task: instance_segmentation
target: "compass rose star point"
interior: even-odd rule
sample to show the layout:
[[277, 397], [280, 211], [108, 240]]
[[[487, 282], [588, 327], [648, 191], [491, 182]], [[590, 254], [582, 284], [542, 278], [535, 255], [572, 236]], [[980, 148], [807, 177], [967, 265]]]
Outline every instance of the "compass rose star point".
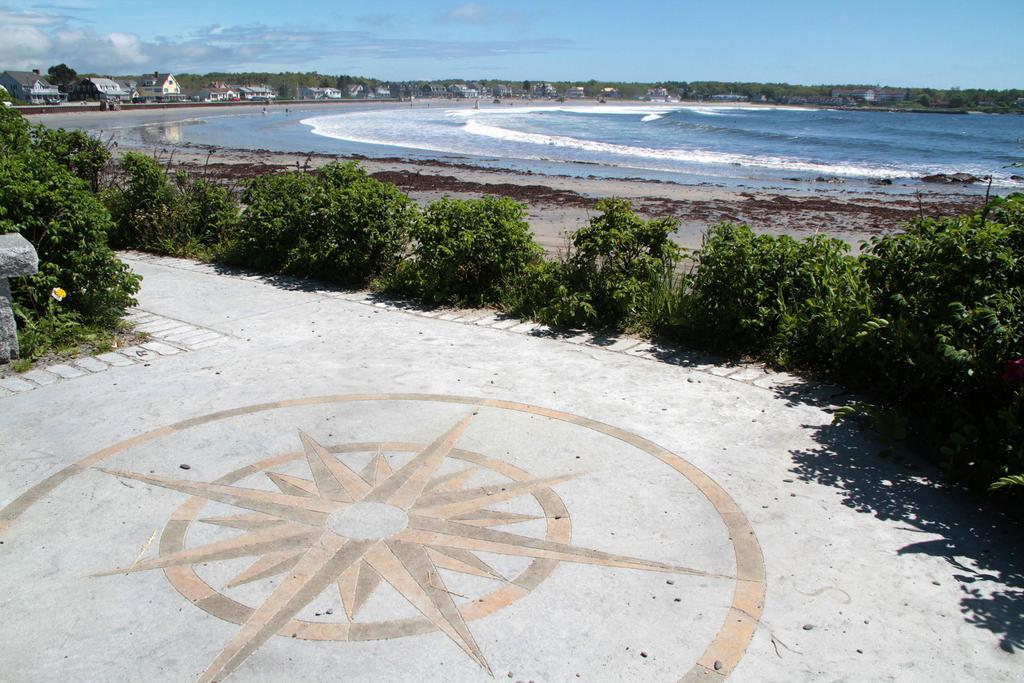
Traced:
[[285, 575], [267, 597], [255, 608], [199, 680], [222, 680], [329, 587], [339, 593], [347, 619], [354, 623], [361, 609], [381, 584], [387, 583], [489, 675], [492, 670], [438, 569], [506, 583], [509, 579], [475, 554], [481, 552], [525, 558], [726, 578], [708, 572], [599, 551], [496, 528], [537, 520], [545, 517], [488, 509], [496, 503], [532, 495], [579, 475], [531, 479], [502, 485], [465, 488], [475, 471], [473, 467], [446, 474], [438, 471], [479, 411], [473, 411], [416, 453], [406, 464], [394, 470], [380, 448], [359, 473], [301, 429], [298, 434], [312, 479], [264, 471], [276, 491], [111, 470], [102, 471], [241, 509], [236, 513], [204, 518], [198, 521], [242, 531], [239, 535], [147, 559], [106, 574], [128, 573], [250, 557], [254, 562], [224, 583], [226, 589], [277, 576]]

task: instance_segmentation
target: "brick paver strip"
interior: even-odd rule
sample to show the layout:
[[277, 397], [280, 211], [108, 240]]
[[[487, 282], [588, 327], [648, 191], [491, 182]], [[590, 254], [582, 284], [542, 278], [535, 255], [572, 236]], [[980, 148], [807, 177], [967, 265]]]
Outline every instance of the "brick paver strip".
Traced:
[[46, 371], [57, 375], [64, 379], [71, 379], [84, 376], [88, 373], [84, 370], [65, 364], [59, 364], [57, 365], [49, 366]]
[[607, 350], [617, 352], [623, 352], [640, 344], [641, 340], [633, 338], [621, 338], [606, 347]]
[[93, 357], [84, 357], [72, 361], [72, 365], [82, 368], [94, 373], [104, 371], [108, 369], [109, 365]]
[[59, 380], [59, 377], [42, 369], [36, 369], [21, 374], [20, 377], [31, 381], [42, 386], [48, 385], [54, 383]]
[[161, 340], [175, 342], [194, 335], [199, 332], [204, 331], [199, 328], [190, 325], [168, 334], [163, 334], [157, 335]]
[[174, 341], [181, 344], [189, 345], [203, 341], [223, 336], [219, 333], [201, 328], [197, 328], [195, 331], [189, 334], [179, 336], [172, 340], [167, 341]]
[[498, 319], [498, 315], [493, 313], [487, 315], [471, 324], [479, 326], [488, 326]]
[[764, 376], [766, 372], [763, 368], [755, 367], [743, 369], [729, 376], [733, 380], [750, 383]]
[[516, 318], [510, 318], [506, 319], [500, 320], [499, 321], [489, 326], [495, 329], [508, 329], [517, 325], [521, 323], [522, 321]]
[[135, 326], [138, 331], [154, 334], [175, 328], [181, 326], [181, 323], [178, 321], [162, 319], [152, 321]]
[[14, 393], [19, 393], [31, 390], [35, 388], [35, 385], [18, 377], [8, 377], [6, 378], [0, 379], [0, 386]]
[[146, 360], [151, 358], [156, 355], [155, 352], [150, 351], [139, 346], [131, 346], [120, 350], [119, 353], [134, 360]]
[[98, 359], [113, 366], [120, 367], [134, 365], [133, 361], [121, 354], [113, 352], [109, 352], [96, 356]]
[[160, 355], [173, 355], [181, 352], [181, 349], [165, 344], [158, 342], [148, 342], [140, 345], [145, 349], [158, 353]]

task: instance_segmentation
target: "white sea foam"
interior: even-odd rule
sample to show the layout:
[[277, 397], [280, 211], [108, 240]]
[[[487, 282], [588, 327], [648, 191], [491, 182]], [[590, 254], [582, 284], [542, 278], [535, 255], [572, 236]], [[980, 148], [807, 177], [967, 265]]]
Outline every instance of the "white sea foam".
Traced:
[[[639, 121], [650, 122], [681, 109], [716, 112], [712, 116], [733, 110], [753, 111], [751, 107], [686, 105], [665, 106], [640, 105], [636, 106], [546, 106], [470, 109], [381, 110], [311, 117], [303, 120], [317, 135], [359, 143], [397, 147], [426, 152], [549, 162], [594, 162], [616, 167], [730, 177], [766, 174], [777, 177], [789, 172], [862, 178], [909, 178], [950, 170], [927, 164], [899, 164], [852, 162], [828, 162], [797, 158], [776, 153], [759, 155], [704, 149], [695, 146], [655, 147], [625, 144], [521, 130], [521, 124], [539, 125], [535, 112], [560, 112], [612, 114], [639, 117]], [[791, 111], [815, 111], [793, 107]], [[997, 185], [1003, 179], [996, 173]], [[958, 168], [970, 172], [972, 168]]]
[[708, 165], [733, 165], [827, 174], [854, 177], [880, 178], [887, 177], [914, 177], [916, 173], [903, 169], [845, 164], [827, 164], [776, 156], [755, 156], [695, 149], [658, 149], [585, 140], [564, 136], [545, 135], [512, 130], [486, 124], [470, 117], [464, 126], [464, 130], [470, 134], [519, 143], [549, 146], [628, 157], [636, 157]]

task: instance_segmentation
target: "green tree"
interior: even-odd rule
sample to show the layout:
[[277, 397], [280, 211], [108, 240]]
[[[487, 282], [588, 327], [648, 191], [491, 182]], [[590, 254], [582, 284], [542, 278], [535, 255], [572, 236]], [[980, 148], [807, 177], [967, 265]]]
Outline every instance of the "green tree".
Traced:
[[60, 64], [49, 67], [48, 72], [49, 80], [55, 85], [59, 86], [62, 90], [68, 85], [77, 79], [78, 75], [76, 71], [65, 64], [64, 62]]

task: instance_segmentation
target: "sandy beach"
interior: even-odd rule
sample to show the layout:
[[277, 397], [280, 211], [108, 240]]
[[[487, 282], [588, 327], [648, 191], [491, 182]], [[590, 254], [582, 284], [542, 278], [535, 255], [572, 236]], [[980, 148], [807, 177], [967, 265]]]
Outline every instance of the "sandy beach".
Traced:
[[[823, 177], [801, 183], [802, 187], [790, 191], [730, 187], [710, 182], [691, 184], [634, 178], [618, 179], [547, 174], [448, 161], [400, 158], [368, 158], [364, 156], [274, 151], [155, 141], [133, 149], [160, 157], [172, 166], [190, 169], [233, 184], [257, 174], [318, 167], [335, 161], [356, 160], [373, 176], [398, 186], [422, 205], [441, 197], [471, 198], [489, 194], [509, 197], [525, 203], [536, 239], [550, 254], [565, 246], [566, 237], [588, 220], [597, 201], [606, 197], [625, 197], [646, 217], [672, 217], [680, 221], [675, 240], [684, 247], [698, 247], [706, 227], [720, 221], [747, 223], [757, 231], [799, 237], [822, 232], [842, 239], [856, 248], [860, 242], [880, 233], [899, 229], [901, 223], [915, 217], [965, 212], [983, 204], [983, 197], [955, 186], [936, 186], [923, 184], [917, 195], [849, 189], [841, 178]], [[32, 121], [54, 127], [75, 127], [83, 122], [101, 121], [108, 115], [100, 112], [69, 112], [30, 117]], [[144, 124], [166, 116], [166, 110], [132, 111], [132, 119]], [[223, 106], [189, 108], [187, 116], [195, 118], [226, 111]], [[352, 104], [360, 108], [388, 106], [377, 103]], [[115, 157], [129, 150], [125, 146], [112, 148]], [[448, 100], [434, 106], [453, 106]]]
[[356, 160], [375, 178], [393, 183], [422, 205], [442, 197], [473, 198], [488, 194], [510, 197], [525, 204], [536, 239], [550, 254], [565, 246], [565, 239], [594, 215], [596, 202], [605, 197], [629, 198], [638, 212], [650, 218], [672, 217], [680, 221], [675, 240], [684, 247], [698, 247], [706, 227], [721, 221], [744, 222], [760, 232], [800, 237], [821, 232], [838, 237], [855, 247], [875, 234], [898, 229], [901, 223], [923, 214], [929, 216], [967, 211], [983, 203], [977, 195], [929, 192], [918, 197], [876, 193], [848, 192], [831, 187], [795, 192], [738, 191], [708, 184], [691, 185], [643, 180], [621, 180], [544, 175], [450, 163], [283, 153], [233, 149], [151, 148], [147, 151], [170, 161], [172, 165], [236, 183], [257, 174], [318, 167], [335, 161]]

